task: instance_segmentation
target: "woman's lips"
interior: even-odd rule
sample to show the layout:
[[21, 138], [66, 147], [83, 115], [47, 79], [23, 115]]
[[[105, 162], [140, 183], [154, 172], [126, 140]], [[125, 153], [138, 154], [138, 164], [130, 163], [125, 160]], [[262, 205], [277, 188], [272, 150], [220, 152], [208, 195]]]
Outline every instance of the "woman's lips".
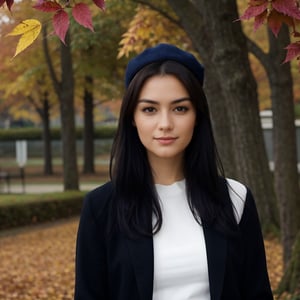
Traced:
[[157, 140], [160, 144], [164, 145], [168, 145], [173, 143], [178, 138], [174, 137], [159, 137], [154, 139]]

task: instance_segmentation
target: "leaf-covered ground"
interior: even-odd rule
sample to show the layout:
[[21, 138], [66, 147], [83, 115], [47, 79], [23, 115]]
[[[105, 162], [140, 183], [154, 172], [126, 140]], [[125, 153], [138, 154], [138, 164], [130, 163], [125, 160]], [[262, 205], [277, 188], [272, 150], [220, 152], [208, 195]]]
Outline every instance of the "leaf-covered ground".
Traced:
[[75, 242], [78, 223], [78, 219], [74, 219], [69, 222], [61, 223], [57, 223], [52, 226], [40, 226], [34, 229], [28, 229], [23, 231], [13, 232], [6, 236], [0, 238], [0, 300], [7, 300], [13, 299], [22, 300], [68, 300], [73, 298]]
[[[6, 300], [16, 299], [19, 300], [69, 300], [73, 299], [74, 280], [74, 265], [76, 233], [78, 224], [78, 219], [73, 219], [66, 222], [61, 222], [55, 223], [50, 226], [46, 225], [18, 230], [3, 234], [0, 233], [0, 300]], [[275, 240], [265, 240], [267, 255], [269, 272], [272, 288], [276, 287], [282, 275], [282, 250], [280, 244]]]

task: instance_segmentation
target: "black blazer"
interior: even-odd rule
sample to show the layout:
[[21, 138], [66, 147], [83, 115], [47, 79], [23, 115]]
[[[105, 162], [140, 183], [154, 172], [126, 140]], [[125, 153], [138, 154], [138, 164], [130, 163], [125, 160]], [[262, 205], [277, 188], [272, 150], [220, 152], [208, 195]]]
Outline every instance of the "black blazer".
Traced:
[[[113, 192], [113, 188], [111, 182], [106, 184], [90, 192], [85, 199], [78, 231], [76, 254], [76, 261], [75, 300], [152, 300], [153, 284], [153, 239], [149, 237], [143, 237], [136, 239], [127, 238], [124, 234], [117, 232], [108, 237], [105, 228], [114, 213], [109, 205]], [[263, 240], [256, 208], [251, 192], [247, 190], [244, 212], [239, 225], [241, 234], [237, 237], [226, 237], [211, 226], [203, 226], [207, 252], [209, 280], [211, 300], [269, 300], [273, 299], [267, 272]], [[228, 203], [231, 203], [227, 188], [224, 197], [228, 197]]]

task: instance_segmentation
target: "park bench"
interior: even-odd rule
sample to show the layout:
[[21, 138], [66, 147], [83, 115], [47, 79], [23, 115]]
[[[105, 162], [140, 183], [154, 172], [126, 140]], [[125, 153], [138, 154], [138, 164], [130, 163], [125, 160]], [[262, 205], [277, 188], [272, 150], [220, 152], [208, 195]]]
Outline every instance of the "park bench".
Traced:
[[[24, 169], [22, 168], [20, 168], [20, 172], [18, 173], [12, 173], [4, 171], [0, 171], [0, 180], [1, 184], [3, 182], [5, 183], [7, 190], [6, 188], [7, 193], [10, 193], [11, 188], [10, 183], [11, 185], [11, 179], [16, 179], [14, 178], [21, 179], [22, 185], [22, 189], [24, 193], [25, 191], [25, 178]], [[1, 193], [1, 188], [0, 191]]]

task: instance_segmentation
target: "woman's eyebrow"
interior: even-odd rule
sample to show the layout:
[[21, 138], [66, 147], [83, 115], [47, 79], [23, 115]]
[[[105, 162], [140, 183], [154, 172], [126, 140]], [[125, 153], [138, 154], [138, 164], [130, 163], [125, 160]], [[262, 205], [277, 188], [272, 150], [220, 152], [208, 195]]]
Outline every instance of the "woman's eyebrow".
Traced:
[[[148, 99], [139, 99], [138, 102], [141, 103], [157, 104], [159, 104], [159, 101], [152, 100]], [[171, 100], [171, 104], [175, 104], [185, 101], [190, 101], [190, 98], [189, 97], [186, 97], [182, 98], [176, 99], [172, 101]]]

